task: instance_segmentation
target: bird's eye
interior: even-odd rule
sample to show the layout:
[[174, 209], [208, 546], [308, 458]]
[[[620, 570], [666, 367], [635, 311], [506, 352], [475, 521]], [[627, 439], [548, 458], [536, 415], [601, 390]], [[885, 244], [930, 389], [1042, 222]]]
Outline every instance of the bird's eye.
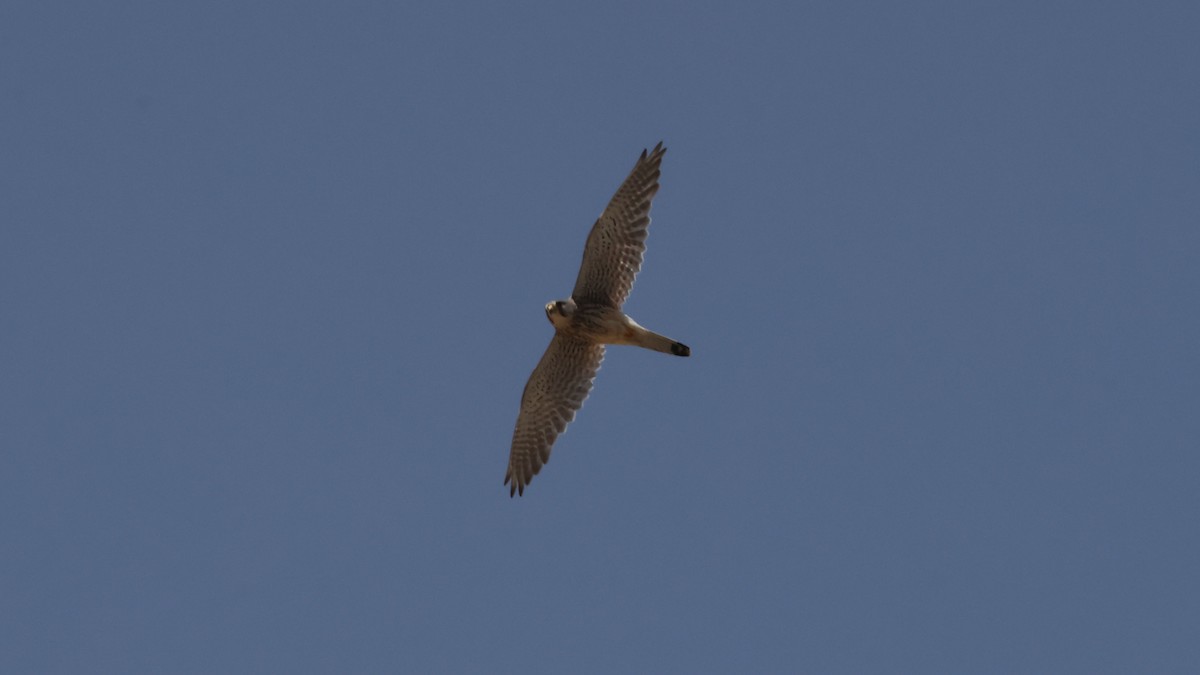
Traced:
[[565, 312], [563, 312], [563, 307], [564, 303], [561, 301], [556, 301], [555, 305], [557, 312], [561, 314]]

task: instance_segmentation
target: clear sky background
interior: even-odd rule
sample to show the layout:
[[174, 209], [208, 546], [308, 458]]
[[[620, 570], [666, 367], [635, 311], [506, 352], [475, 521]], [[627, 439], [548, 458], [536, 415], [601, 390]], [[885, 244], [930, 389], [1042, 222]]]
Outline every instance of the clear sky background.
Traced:
[[[56, 3], [9, 1], [0, 10], [0, 668], [5, 673], [473, 672], [1158, 673], [1200, 671], [1200, 6], [1193, 2], [865, 3]], [[521, 500], [501, 485], [522, 386], [552, 335], [542, 304], [570, 293], [587, 231], [644, 146], [668, 144], [644, 269], [626, 310], [643, 324], [691, 345], [692, 359], [611, 347], [590, 400]]]

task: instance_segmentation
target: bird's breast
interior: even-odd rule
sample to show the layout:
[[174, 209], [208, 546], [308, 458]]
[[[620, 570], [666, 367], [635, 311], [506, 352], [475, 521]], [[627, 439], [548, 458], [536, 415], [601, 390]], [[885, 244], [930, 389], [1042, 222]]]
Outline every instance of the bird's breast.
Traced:
[[635, 337], [635, 326], [621, 311], [605, 307], [589, 307], [580, 309], [572, 319], [572, 330], [584, 338], [594, 342], [605, 344], [618, 344], [627, 343]]

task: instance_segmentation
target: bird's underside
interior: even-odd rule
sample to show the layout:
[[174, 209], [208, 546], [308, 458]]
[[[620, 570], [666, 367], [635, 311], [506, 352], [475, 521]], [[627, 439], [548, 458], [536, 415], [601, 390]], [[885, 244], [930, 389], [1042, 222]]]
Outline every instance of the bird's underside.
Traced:
[[679, 356], [690, 356], [690, 349], [683, 344], [643, 328], [621, 311], [642, 263], [652, 200], [658, 188], [661, 161], [666, 149], [659, 143], [652, 151], [643, 153], [591, 230], [586, 243], [579, 275], [570, 298], [546, 304], [546, 313], [556, 332], [525, 387], [513, 438], [505, 484], [511, 484], [510, 495], [523, 494], [524, 488], [548, 461], [554, 441], [564, 431], [588, 396], [608, 343], [632, 345]]

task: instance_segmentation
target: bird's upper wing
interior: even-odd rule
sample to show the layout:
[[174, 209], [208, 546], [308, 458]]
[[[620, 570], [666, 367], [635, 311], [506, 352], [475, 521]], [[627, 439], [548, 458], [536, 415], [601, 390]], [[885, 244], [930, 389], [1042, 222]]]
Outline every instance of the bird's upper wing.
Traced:
[[511, 483], [510, 494], [523, 492], [524, 488], [548, 461], [553, 443], [559, 434], [563, 432], [587, 398], [604, 354], [604, 346], [557, 332], [531, 375], [523, 393], [519, 414], [514, 431], [509, 463], [504, 483]]
[[642, 263], [650, 217], [651, 202], [659, 187], [660, 164], [666, 150], [660, 142], [651, 152], [643, 151], [634, 168], [617, 191], [591, 230], [586, 243], [580, 271], [572, 295], [578, 303], [601, 304], [619, 309], [627, 298]]

